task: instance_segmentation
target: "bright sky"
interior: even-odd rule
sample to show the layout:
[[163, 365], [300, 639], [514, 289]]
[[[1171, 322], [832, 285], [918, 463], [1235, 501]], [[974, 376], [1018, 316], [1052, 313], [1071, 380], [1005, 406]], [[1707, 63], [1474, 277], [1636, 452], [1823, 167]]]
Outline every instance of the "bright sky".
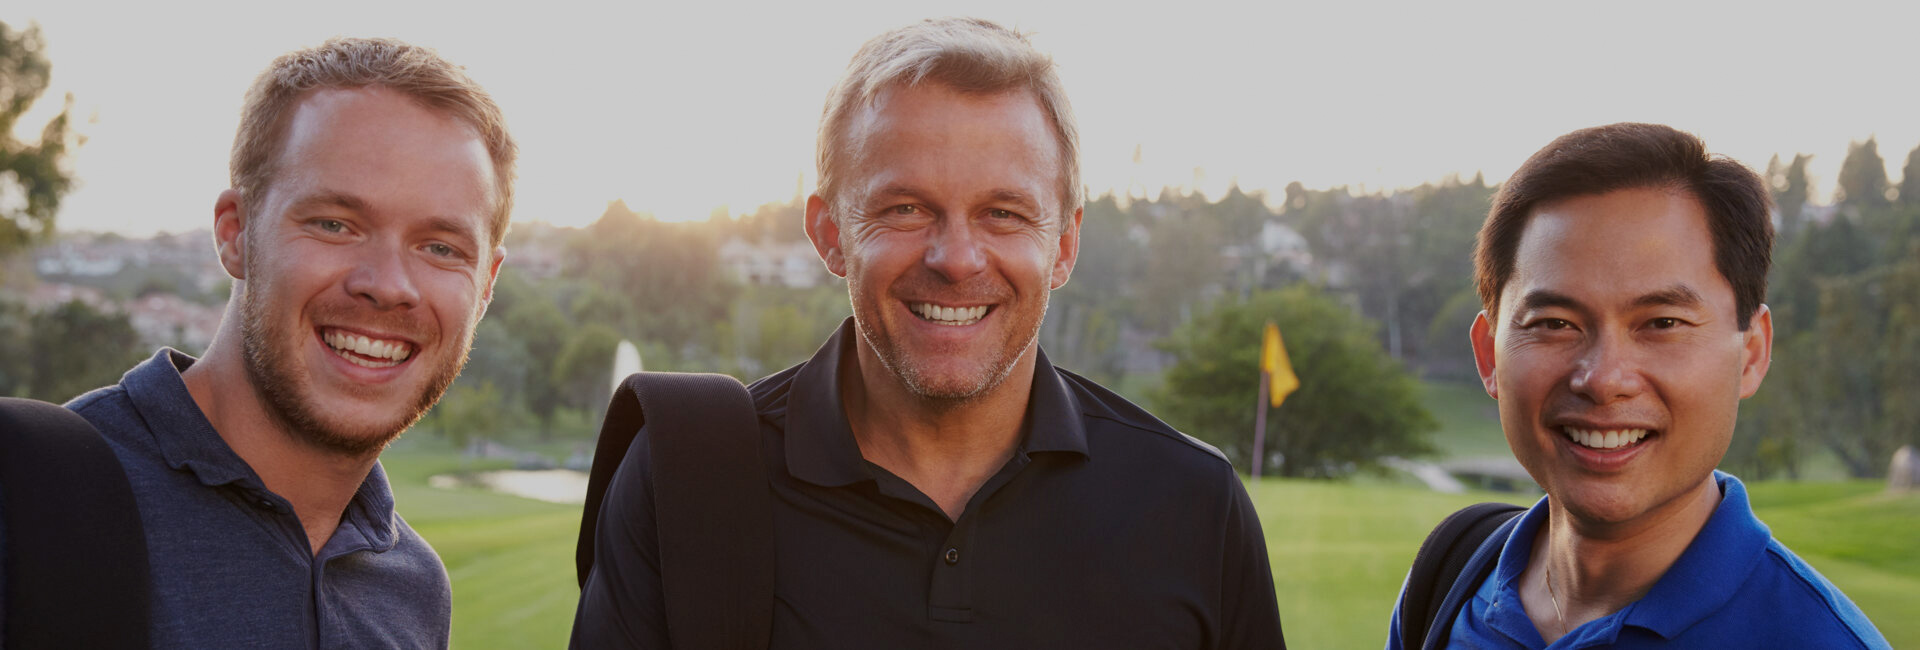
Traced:
[[272, 5], [264, 2], [102, 4], [67, 0], [24, 0], [0, 6], [0, 20], [17, 28], [37, 20], [49, 44], [55, 86], [17, 130], [32, 139], [70, 91], [86, 142], [72, 163], [81, 183], [62, 205], [61, 228], [146, 233], [208, 226], [216, 193], [227, 186], [226, 162], [242, 94], [254, 75], [279, 53], [339, 35], [393, 36], [435, 48], [470, 71], [502, 104], [523, 152], [516, 219], [583, 226], [615, 198], [667, 220], [703, 219], [722, 204], [736, 214], [812, 187], [814, 134], [826, 93], [860, 43], [886, 29], [926, 17], [962, 14], [991, 18], [1025, 31], [1059, 63], [1082, 128], [1085, 180], [1093, 191], [1195, 187], [1215, 197], [1230, 183], [1277, 194], [1288, 182], [1392, 188], [1481, 171], [1496, 183], [1552, 137], [1576, 128], [1624, 120], [1665, 122], [1701, 135], [1711, 148], [1762, 169], [1771, 154], [1813, 153], [1816, 196], [1825, 199], [1849, 141], [1876, 135], [1893, 178], [1920, 139], [1920, 87], [1913, 83], [1917, 3], [1804, 3], [1790, 10], [1762, 9], [1772, 3], [1729, 2], [1713, 8], [1667, 3], [1422, 2], [1401, 5], [1351, 2], [1153, 3], [1153, 10], [1041, 1], [794, 3], [736, 6], [696, 2], [573, 3], [541, 0], [478, 10], [470, 2], [431, 6], [393, 0]]

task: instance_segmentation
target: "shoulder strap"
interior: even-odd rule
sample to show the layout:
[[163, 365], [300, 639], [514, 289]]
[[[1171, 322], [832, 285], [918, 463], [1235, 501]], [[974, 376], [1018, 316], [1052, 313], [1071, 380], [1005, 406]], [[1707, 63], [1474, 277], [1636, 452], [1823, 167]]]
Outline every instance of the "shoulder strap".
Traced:
[[1422, 648], [1451, 590], [1475, 552], [1498, 528], [1523, 511], [1524, 507], [1506, 503], [1488, 502], [1471, 505], [1448, 516], [1429, 535], [1421, 545], [1410, 571], [1401, 604], [1401, 636], [1404, 648]]
[[149, 630], [149, 564], [139, 512], [125, 471], [104, 439], [85, 419], [58, 405], [24, 399], [0, 398], [0, 509], [4, 517], [4, 637], [0, 637], [0, 648], [146, 648]]
[[596, 519], [609, 483], [642, 424], [648, 426], [655, 515], [669, 637], [676, 648], [766, 648], [769, 639], [775, 575], [771, 496], [760, 451], [760, 427], [756, 408], [746, 388], [729, 376], [713, 374], [639, 373], [628, 377], [615, 393], [597, 442], [576, 556], [578, 578], [583, 585], [592, 566]]

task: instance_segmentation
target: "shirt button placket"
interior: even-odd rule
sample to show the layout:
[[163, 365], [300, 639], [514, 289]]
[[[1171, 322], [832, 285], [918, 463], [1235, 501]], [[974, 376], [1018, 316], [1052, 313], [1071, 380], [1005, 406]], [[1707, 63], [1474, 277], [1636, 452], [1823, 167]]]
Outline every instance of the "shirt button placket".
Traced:
[[969, 623], [973, 621], [973, 613], [971, 608], [968, 570], [960, 566], [962, 547], [967, 546], [969, 522], [964, 519], [948, 533], [941, 545], [933, 548], [934, 552], [933, 576], [929, 598], [929, 614], [934, 620], [953, 623]]

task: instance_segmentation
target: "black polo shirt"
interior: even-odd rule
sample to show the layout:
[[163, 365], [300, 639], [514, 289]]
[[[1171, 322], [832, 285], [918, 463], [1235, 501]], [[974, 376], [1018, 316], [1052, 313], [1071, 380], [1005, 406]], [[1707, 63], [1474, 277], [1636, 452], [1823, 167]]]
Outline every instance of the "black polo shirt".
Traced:
[[[1040, 353], [1020, 446], [1003, 468], [980, 488], [956, 522], [911, 484], [861, 457], [843, 410], [835, 369], [853, 357], [854, 333], [849, 319], [810, 361], [755, 382], [751, 387], [760, 414], [778, 550], [772, 648], [1275, 648], [1284, 647], [1264, 539], [1253, 508], [1236, 474], [1218, 450], [1174, 430], [1117, 395], [1079, 376], [1055, 368]], [[573, 634], [574, 648], [668, 648], [651, 497], [652, 480], [644, 427], [611, 482], [600, 516], [594, 568], [582, 593]]]

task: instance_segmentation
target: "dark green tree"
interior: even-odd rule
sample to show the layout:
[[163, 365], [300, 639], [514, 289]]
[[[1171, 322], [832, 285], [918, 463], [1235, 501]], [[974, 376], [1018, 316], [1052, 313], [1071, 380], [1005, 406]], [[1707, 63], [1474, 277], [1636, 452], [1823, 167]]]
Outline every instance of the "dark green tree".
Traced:
[[35, 314], [30, 319], [31, 397], [60, 403], [89, 390], [117, 382], [121, 375], [146, 354], [126, 314], [99, 311], [83, 301], [75, 300]]
[[612, 393], [612, 374], [615, 352], [622, 338], [612, 328], [597, 323], [578, 327], [553, 360], [552, 377], [561, 394], [563, 403], [589, 413], [589, 422], [600, 422]]
[[1834, 201], [1838, 204], [1861, 207], [1879, 207], [1887, 204], [1888, 179], [1885, 170], [1885, 161], [1878, 153], [1876, 140], [1871, 137], [1863, 142], [1851, 143], [1847, 154], [1843, 161], [1838, 175]]
[[68, 107], [44, 126], [37, 144], [29, 145], [12, 138], [17, 122], [47, 88], [51, 77], [51, 64], [45, 56], [45, 44], [37, 25], [21, 31], [0, 22], [0, 196], [20, 197], [25, 200], [0, 202], [0, 255], [11, 251], [51, 232], [59, 203], [71, 187], [72, 179], [64, 165], [70, 138], [68, 122], [72, 99], [67, 97]]
[[1903, 170], [1903, 177], [1899, 188], [1898, 201], [1904, 207], [1920, 207], [1920, 145], [1908, 154]]
[[1275, 291], [1256, 292], [1244, 300], [1229, 294], [1174, 332], [1158, 346], [1176, 359], [1152, 401], [1169, 423], [1220, 448], [1241, 468], [1249, 467], [1258, 386], [1261, 333], [1266, 322], [1272, 319], [1281, 329], [1301, 388], [1270, 413], [1266, 444], [1269, 466], [1283, 476], [1329, 478], [1376, 466], [1383, 456], [1422, 456], [1434, 451], [1427, 437], [1438, 424], [1419, 402], [1417, 381], [1385, 353], [1375, 336], [1375, 325], [1312, 286], [1302, 284]]
[[1776, 169], [1771, 163], [1768, 178], [1775, 205], [1781, 216], [1780, 236], [1784, 242], [1798, 235], [1802, 228], [1803, 212], [1812, 192], [1806, 169], [1812, 156], [1804, 154], [1795, 154], [1793, 160], [1783, 168]]

